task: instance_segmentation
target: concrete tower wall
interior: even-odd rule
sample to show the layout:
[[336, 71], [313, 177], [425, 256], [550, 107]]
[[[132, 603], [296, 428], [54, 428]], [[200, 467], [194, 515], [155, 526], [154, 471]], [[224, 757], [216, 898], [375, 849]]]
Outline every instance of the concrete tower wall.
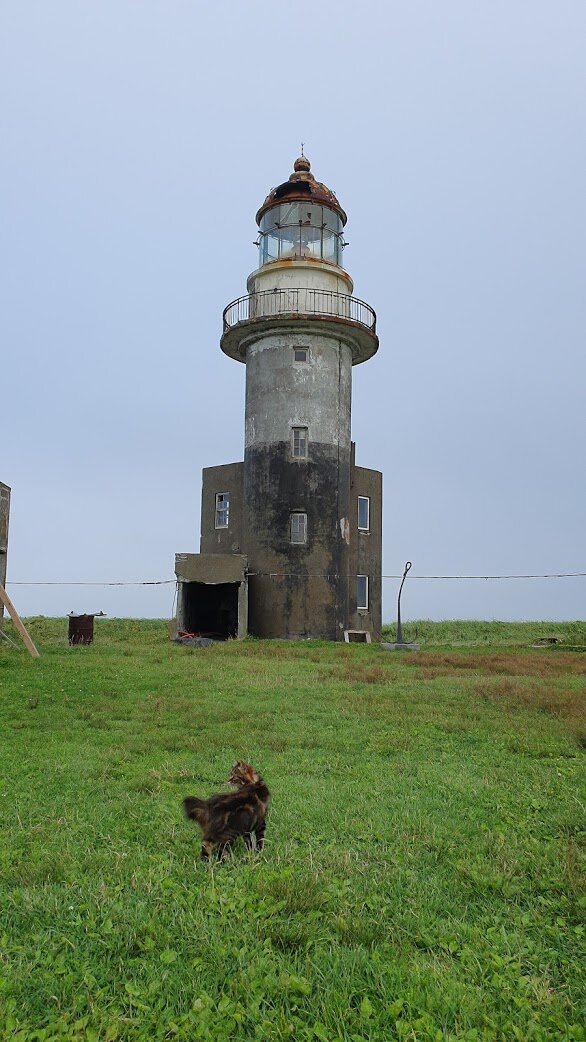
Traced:
[[[340, 639], [347, 624], [349, 553], [348, 519], [350, 496], [350, 427], [352, 354], [348, 345], [313, 331], [271, 333], [247, 348], [243, 550], [251, 565], [249, 626], [251, 633], [264, 636], [317, 637]], [[306, 539], [301, 543], [292, 542], [291, 517], [298, 512], [307, 516]], [[307, 429], [307, 456], [294, 456], [293, 428]], [[307, 362], [295, 362], [295, 347], [307, 348]]]
[[[292, 427], [308, 426], [310, 447], [317, 445], [340, 446], [342, 451], [349, 452], [351, 421], [351, 379], [352, 357], [350, 348], [345, 344], [307, 329], [303, 332], [286, 331], [269, 334], [247, 348], [246, 363], [245, 452], [274, 443], [290, 443]], [[308, 348], [307, 362], [295, 362], [294, 348]]]

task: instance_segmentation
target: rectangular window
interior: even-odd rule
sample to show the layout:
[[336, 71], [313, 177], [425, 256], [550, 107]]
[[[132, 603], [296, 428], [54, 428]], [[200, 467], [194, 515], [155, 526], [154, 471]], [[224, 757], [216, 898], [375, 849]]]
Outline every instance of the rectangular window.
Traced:
[[356, 585], [357, 609], [360, 610], [368, 610], [368, 576], [364, 575], [358, 575]]
[[290, 515], [290, 539], [291, 543], [307, 543], [307, 513], [295, 512]]
[[308, 454], [308, 427], [292, 427], [292, 456], [296, 458], [307, 458]]
[[294, 347], [294, 361], [297, 362], [307, 363], [309, 360], [309, 349], [305, 347]]
[[215, 529], [227, 528], [229, 523], [229, 516], [230, 494], [228, 492], [216, 494], [215, 499]]
[[358, 496], [358, 530], [368, 532], [370, 529], [370, 497]]

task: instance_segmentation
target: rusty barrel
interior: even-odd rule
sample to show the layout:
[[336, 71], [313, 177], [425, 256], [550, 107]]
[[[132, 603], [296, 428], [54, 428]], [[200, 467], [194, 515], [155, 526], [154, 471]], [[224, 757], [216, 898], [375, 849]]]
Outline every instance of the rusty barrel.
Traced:
[[69, 614], [69, 645], [88, 645], [93, 642], [94, 632], [94, 620], [95, 616], [92, 614]]

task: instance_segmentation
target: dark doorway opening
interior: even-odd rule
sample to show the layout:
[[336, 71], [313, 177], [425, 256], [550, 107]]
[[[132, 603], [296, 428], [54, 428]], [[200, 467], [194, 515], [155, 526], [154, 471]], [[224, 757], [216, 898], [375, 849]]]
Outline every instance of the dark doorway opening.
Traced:
[[183, 620], [185, 632], [211, 637], [218, 640], [223, 640], [236, 637], [238, 630], [238, 598], [240, 583], [213, 584], [193, 582], [184, 582], [182, 587], [183, 591]]

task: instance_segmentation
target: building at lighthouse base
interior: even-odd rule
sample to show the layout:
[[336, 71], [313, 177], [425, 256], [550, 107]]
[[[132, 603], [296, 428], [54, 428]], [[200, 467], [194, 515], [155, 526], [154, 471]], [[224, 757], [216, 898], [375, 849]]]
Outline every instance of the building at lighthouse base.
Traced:
[[[242, 637], [247, 633], [260, 638], [344, 640], [346, 631], [368, 634], [372, 640], [381, 640], [381, 620], [382, 473], [355, 465], [353, 443], [349, 470], [350, 518], [339, 518], [340, 532], [327, 542], [318, 531], [314, 546], [300, 543], [298, 562], [292, 560], [290, 523], [287, 517], [264, 533], [246, 531], [244, 501], [244, 462], [238, 462], [203, 469], [200, 554], [178, 554], [175, 561], [178, 586], [177, 625], [182, 630], [212, 635], [217, 638]], [[347, 542], [347, 575], [332, 571], [332, 546], [340, 537]], [[274, 503], [278, 487], [258, 491]], [[312, 526], [307, 524], [307, 540], [311, 540]], [[281, 532], [281, 548], [274, 532]], [[279, 474], [276, 470], [275, 482], [278, 486]]]

